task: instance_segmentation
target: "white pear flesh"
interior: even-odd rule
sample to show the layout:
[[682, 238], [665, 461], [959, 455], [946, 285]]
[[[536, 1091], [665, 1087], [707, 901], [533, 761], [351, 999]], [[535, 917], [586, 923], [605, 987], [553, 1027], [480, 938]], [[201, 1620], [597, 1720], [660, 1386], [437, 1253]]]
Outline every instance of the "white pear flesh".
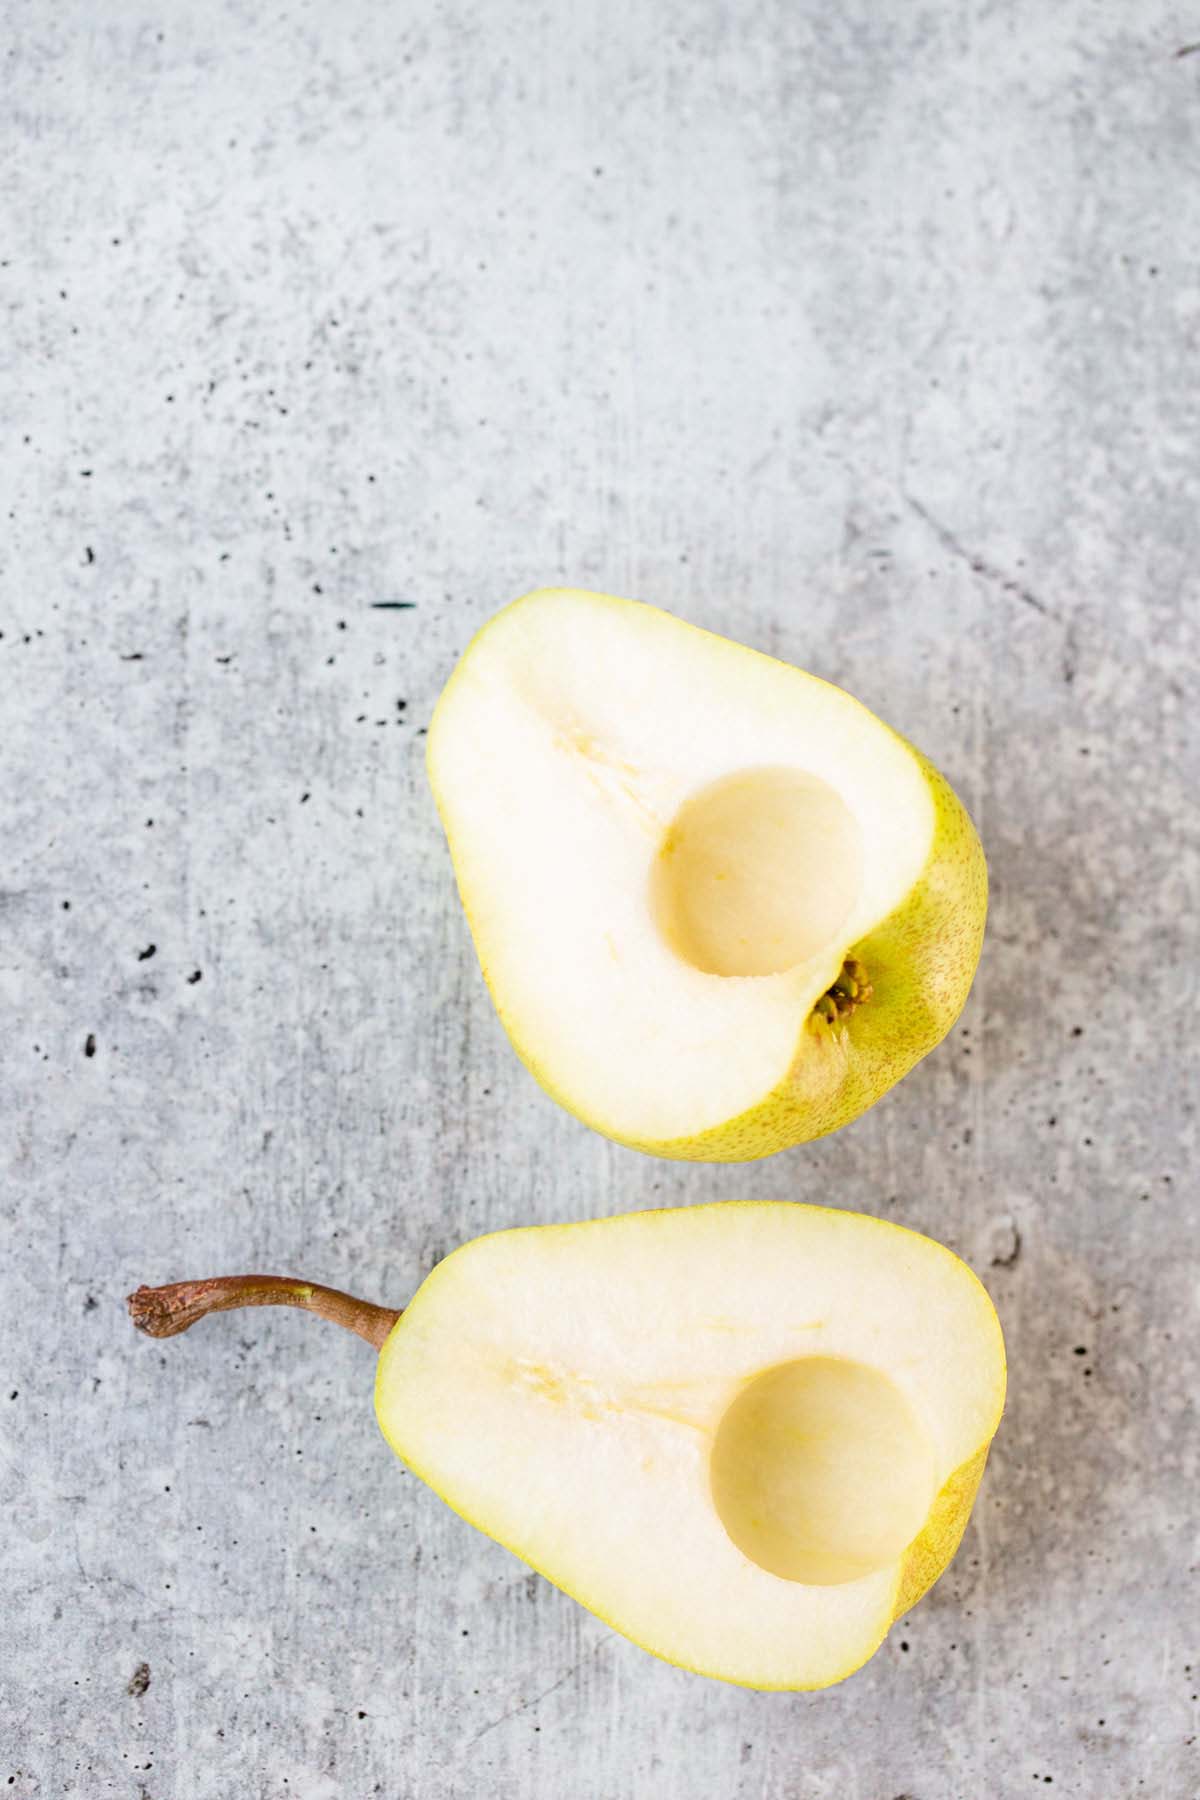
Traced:
[[711, 1676], [761, 1688], [821, 1688], [856, 1670], [949, 1561], [959, 1541], [1003, 1406], [1005, 1379], [1001, 1330], [985, 1290], [963, 1262], [933, 1240], [866, 1216], [785, 1202], [734, 1202], [493, 1234], [464, 1246], [435, 1268], [389, 1337], [380, 1357], [375, 1407], [394, 1450], [455, 1509], [630, 1638], [661, 1657]]
[[[545, 1088], [607, 1136], [655, 1154], [722, 1161], [759, 1156], [835, 1128], [865, 1109], [946, 1033], [963, 1004], [978, 956], [986, 907], [986, 868], [970, 821], [946, 783], [913, 749], [848, 694], [812, 676], [638, 603], [570, 590], [531, 594], [498, 614], [466, 651], [436, 708], [428, 745], [429, 771], [484, 974], [512, 1043]], [[866, 959], [870, 1003], [831, 1023], [814, 1010], [851, 955]]]

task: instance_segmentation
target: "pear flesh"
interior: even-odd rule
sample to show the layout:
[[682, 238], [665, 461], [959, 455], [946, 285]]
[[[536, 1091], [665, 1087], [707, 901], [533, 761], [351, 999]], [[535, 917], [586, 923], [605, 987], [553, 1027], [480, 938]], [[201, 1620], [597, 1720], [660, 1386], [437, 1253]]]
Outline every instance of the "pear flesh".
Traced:
[[1001, 1330], [984, 1288], [961, 1261], [928, 1238], [861, 1215], [789, 1203], [736, 1202], [493, 1234], [454, 1251], [428, 1278], [382, 1347], [376, 1385], [377, 1418], [396, 1453], [455, 1509], [648, 1651], [704, 1674], [760, 1688], [821, 1688], [856, 1670], [944, 1568], [957, 1548], [1003, 1405], [1005, 1378]]
[[[949, 787], [920, 755], [844, 691], [639, 603], [571, 590], [531, 594], [500, 613], [470, 645], [436, 707], [428, 744], [429, 772], [483, 971], [513, 1045], [548, 1091], [600, 1132], [655, 1155], [741, 1161], [829, 1132], [862, 1112], [944, 1036], [962, 1008], [978, 958], [986, 908], [986, 870], [974, 827]], [[842, 976], [849, 961], [865, 970], [865, 984]]]

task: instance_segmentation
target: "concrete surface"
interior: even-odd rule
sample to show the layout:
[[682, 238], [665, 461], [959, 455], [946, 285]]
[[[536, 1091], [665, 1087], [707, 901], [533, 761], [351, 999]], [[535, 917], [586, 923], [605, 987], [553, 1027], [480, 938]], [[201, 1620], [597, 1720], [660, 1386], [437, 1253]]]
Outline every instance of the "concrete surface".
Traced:
[[[3, 1004], [0, 1793], [156, 1800], [694, 1800], [975, 1800], [1032, 1794], [1177, 1800], [1200, 1792], [1195, 1138], [1198, 420], [1200, 14], [1162, 0], [788, 3], [571, 6], [67, 0], [7, 7], [1, 194], [4, 355], [0, 977]], [[823, 1696], [756, 1695], [656, 1664], [472, 1531], [396, 1465], [372, 1422], [370, 1352], [295, 1314], [243, 1314], [157, 1348], [133, 1336], [122, 1303], [134, 1283], [248, 1267], [300, 1272], [400, 1304], [441, 1253], [483, 1228], [739, 1194], [826, 1199], [904, 1220], [954, 1245], [989, 1281], [1011, 1343], [1011, 1401], [976, 1517], [954, 1569], [862, 1674]], [[457, 652], [493, 608], [531, 585], [566, 581], [640, 595], [846, 683], [944, 766], [980, 822], [996, 889], [985, 963], [960, 1030], [871, 1115], [833, 1139], [744, 1170], [664, 1166], [605, 1144], [546, 1100], [511, 1055], [478, 976], [422, 770], [423, 726]]]

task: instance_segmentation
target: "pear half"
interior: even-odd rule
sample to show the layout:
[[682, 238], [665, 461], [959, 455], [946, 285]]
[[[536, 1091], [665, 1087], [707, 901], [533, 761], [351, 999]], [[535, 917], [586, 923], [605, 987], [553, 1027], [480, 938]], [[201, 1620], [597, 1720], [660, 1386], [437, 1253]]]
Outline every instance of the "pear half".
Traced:
[[588, 1124], [623, 1143], [655, 1155], [718, 1161], [756, 1158], [836, 1129], [862, 1113], [944, 1036], [962, 1009], [979, 956], [986, 911], [986, 863], [966, 811], [931, 764], [845, 692], [796, 669], [636, 602], [566, 590], [535, 592], [503, 610], [472, 641], [438, 702], [428, 738], [428, 769], [484, 975], [514, 1047], [546, 1090]]
[[856, 1670], [946, 1567], [963, 1533], [1004, 1400], [1005, 1370], [1001, 1330], [986, 1291], [961, 1260], [928, 1238], [861, 1215], [789, 1203], [728, 1203], [498, 1233], [456, 1250], [429, 1276], [381, 1349], [376, 1386], [377, 1418], [393, 1449], [452, 1506], [632, 1640], [664, 1659], [710, 1676], [760, 1688], [823, 1688]]
[[396, 1453], [455, 1509], [629, 1638], [660, 1657], [706, 1675], [758, 1688], [823, 1688], [854, 1672], [943, 1571], [960, 1542], [1004, 1402], [1005, 1366], [1000, 1324], [982, 1284], [951, 1252], [923, 1236], [862, 1215], [784, 1202], [735, 1202], [497, 1233], [471, 1242], [436, 1266], [403, 1314], [293, 1277], [243, 1275], [139, 1289], [128, 1300], [134, 1323], [154, 1337], [174, 1336], [215, 1311], [270, 1303], [300, 1307], [355, 1331], [379, 1351], [374, 1398], [380, 1426]]

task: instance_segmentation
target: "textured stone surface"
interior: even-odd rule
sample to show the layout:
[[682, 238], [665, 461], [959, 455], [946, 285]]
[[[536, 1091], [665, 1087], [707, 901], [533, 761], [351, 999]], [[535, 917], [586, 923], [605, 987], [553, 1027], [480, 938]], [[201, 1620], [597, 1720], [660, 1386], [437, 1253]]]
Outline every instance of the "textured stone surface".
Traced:
[[[1172, 4], [682, 4], [577, 6], [64, 2], [8, 8], [0, 191], [4, 385], [0, 938], [2, 1165], [0, 1791], [33, 1797], [500, 1800], [968, 1800], [1033, 1793], [1174, 1800], [1197, 1793], [1197, 1437], [1195, 1118], [1197, 635], [1200, 62], [1197, 17]], [[252, 1266], [300, 1271], [399, 1304], [442, 1252], [483, 1228], [739, 1194], [828, 1199], [900, 1219], [950, 1242], [988, 1279], [1011, 1344], [1011, 1401], [975, 1519], [953, 1571], [861, 1675], [823, 1696], [755, 1695], [657, 1665], [473, 1532], [396, 1465], [372, 1422], [370, 1352], [294, 1314], [243, 1314], [156, 1349], [132, 1335], [121, 1298], [135, 1282]], [[641, 595], [844, 682], [918, 742], [953, 778], [980, 824], [995, 880], [990, 938], [974, 996], [955, 1036], [860, 1124], [753, 1169], [667, 1167], [609, 1146], [553, 1107], [511, 1056], [478, 976], [422, 773], [422, 729], [457, 650], [494, 607], [532, 584], [563, 581]]]

